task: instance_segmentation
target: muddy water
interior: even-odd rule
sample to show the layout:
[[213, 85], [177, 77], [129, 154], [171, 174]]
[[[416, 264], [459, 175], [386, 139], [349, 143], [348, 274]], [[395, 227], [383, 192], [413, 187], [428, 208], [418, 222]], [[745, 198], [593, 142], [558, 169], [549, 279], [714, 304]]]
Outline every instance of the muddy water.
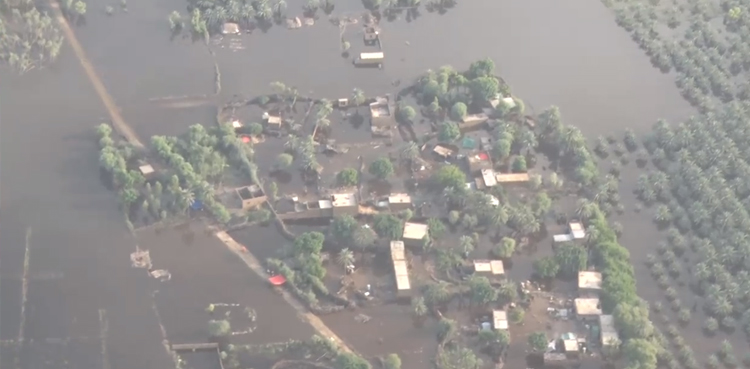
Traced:
[[[553, 103], [561, 107], [566, 122], [575, 124], [591, 135], [606, 134], [629, 126], [641, 132], [659, 117], [674, 120], [692, 113], [667, 76], [659, 73], [614, 22], [610, 13], [596, 0], [552, 2], [537, 0], [507, 0], [494, 2], [464, 2], [443, 16], [423, 12], [423, 16], [412, 22], [401, 20], [383, 25], [384, 44], [388, 60], [384, 70], [356, 70], [338, 54], [338, 29], [322, 20], [314, 27], [291, 31], [276, 26], [267, 32], [243, 36], [246, 49], [238, 52], [217, 49], [226, 94], [267, 92], [269, 83], [276, 80], [332, 98], [347, 96], [355, 85], [372, 94], [390, 91], [393, 80], [407, 81], [428, 68], [450, 64], [462, 69], [477, 58], [491, 57], [516, 93], [537, 110]], [[63, 278], [30, 282], [25, 335], [38, 341], [63, 336], [98, 336], [98, 309], [106, 309], [109, 320], [109, 355], [114, 367], [153, 367], [165, 359], [154, 322], [145, 276], [130, 269], [127, 258], [135, 243], [125, 231], [112, 194], [96, 181], [96, 149], [91, 139], [91, 128], [107, 115], [67, 49], [54, 69], [26, 76], [22, 81], [6, 75], [0, 76], [0, 155], [2, 168], [0, 202], [2, 261], [2, 340], [17, 336], [25, 228], [32, 227], [31, 273], [61, 274]], [[212, 94], [214, 88], [213, 61], [203, 45], [169, 39], [166, 17], [172, 10], [185, 8], [182, 0], [128, 3], [129, 14], [103, 15], [104, 4], [89, 3], [88, 25], [78, 29], [79, 38], [126, 118], [144, 138], [157, 133], [177, 134], [193, 123], [208, 122], [214, 113], [207, 107], [178, 110], [154, 107], [147, 99], [160, 96]], [[622, 238], [626, 245], [649, 245], [653, 241], [637, 214], [623, 220], [626, 229], [635, 231]], [[98, 342], [84, 343], [68, 361], [83, 364], [99, 354]], [[350, 31], [345, 37], [353, 44], [352, 52], [358, 52], [360, 36]], [[358, 13], [362, 8], [356, 0], [337, 8]], [[261, 232], [267, 246], [282, 242], [268, 232]], [[50, 347], [28, 346], [26, 358]], [[27, 367], [37, 367], [36, 362], [27, 362]], [[135, 349], [140, 355], [127, 355]]]
[[[25, 236], [27, 227], [31, 228], [25, 331], [26, 344], [22, 352], [21, 368], [61, 368], [66, 360], [71, 367], [102, 367], [99, 310], [108, 321], [107, 348], [112, 368], [137, 367], [165, 367], [169, 365], [147, 294], [147, 278], [130, 267], [128, 254], [134, 250], [134, 241], [126, 230], [113, 198], [97, 180], [97, 150], [91, 128], [105, 113], [73, 55], [67, 49], [54, 69], [28, 75], [21, 80], [2, 72], [0, 92], [0, 153], [2, 173], [0, 185], [0, 277], [2, 285], [2, 308], [0, 336], [4, 339], [16, 339], [19, 331]], [[1, 365], [10, 367], [15, 355], [4, 349]], [[59, 343], [66, 339], [72, 340], [66, 348]]]

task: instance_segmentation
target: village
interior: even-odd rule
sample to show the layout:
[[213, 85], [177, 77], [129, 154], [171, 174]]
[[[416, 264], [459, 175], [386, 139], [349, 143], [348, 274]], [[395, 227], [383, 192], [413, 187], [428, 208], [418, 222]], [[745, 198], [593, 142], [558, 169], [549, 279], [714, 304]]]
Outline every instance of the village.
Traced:
[[[347, 310], [367, 309], [371, 313], [390, 306], [411, 306], [403, 315], [419, 331], [432, 317], [439, 327], [437, 360], [447, 369], [459, 356], [498, 367], [511, 360], [525, 360], [527, 367], [572, 366], [587, 360], [616, 360], [620, 355], [620, 342], [612, 313], [614, 308], [599, 301], [603, 292], [612, 302], [617, 292], [603, 291], [602, 265], [592, 247], [598, 240], [586, 234], [593, 223], [598, 236], [603, 230], [597, 205], [609, 212], [616, 201], [611, 175], [599, 180], [584, 140], [569, 135], [554, 107], [540, 113], [530, 112], [501, 78], [494, 75], [494, 63], [487, 59], [474, 62], [467, 71], [459, 72], [447, 66], [426, 73], [394, 93], [371, 97], [355, 87], [349, 97], [313, 98], [284, 83], [271, 83], [272, 94], [250, 97], [236, 95], [218, 110], [215, 127], [194, 126], [181, 137], [153, 136], [150, 152], [139, 152], [112, 138], [109, 127], [99, 126], [102, 173], [119, 192], [129, 226], [135, 232], [186, 218], [209, 223], [209, 229], [219, 230], [242, 250], [264, 261], [268, 285], [289, 292], [311, 312], [324, 318]], [[361, 33], [364, 45], [379, 45], [379, 57], [363, 54], [356, 60], [374, 58], [382, 68], [382, 46], [378, 29], [366, 23]], [[259, 244], [254, 234], [271, 223], [279, 230], [278, 242]], [[226, 331], [211, 329], [210, 339], [225, 342]], [[373, 317], [360, 312], [355, 321], [365, 326]], [[213, 327], [229, 326], [229, 322], [212, 320]], [[585, 199], [595, 191], [596, 204]], [[170, 272], [157, 270], [160, 281]]]

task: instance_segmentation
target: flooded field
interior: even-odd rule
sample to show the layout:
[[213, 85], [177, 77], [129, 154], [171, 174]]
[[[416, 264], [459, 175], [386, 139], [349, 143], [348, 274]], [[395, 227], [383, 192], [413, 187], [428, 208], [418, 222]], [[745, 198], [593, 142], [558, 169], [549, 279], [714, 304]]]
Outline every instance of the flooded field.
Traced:
[[[694, 113], [673, 85], [673, 76], [661, 74], [613, 20], [611, 13], [596, 0], [557, 2], [509, 0], [494, 2], [463, 2], [443, 15], [425, 12], [413, 22], [402, 19], [382, 24], [387, 63], [384, 69], [356, 69], [339, 55], [338, 28], [322, 18], [313, 26], [291, 31], [276, 25], [267, 32], [241, 36], [243, 51], [217, 47], [215, 60], [203, 44], [170, 39], [166, 15], [186, 7], [182, 0], [131, 3], [126, 14], [104, 15], [105, 3], [90, 3], [86, 26], [77, 28], [78, 37], [128, 122], [135, 128], [145, 143], [154, 134], [177, 135], [194, 123], [212, 124], [219, 99], [160, 105], [148, 100], [168, 96], [212, 95], [214, 91], [214, 60], [222, 73], [222, 99], [236, 94], [253, 95], [269, 92], [269, 82], [282, 81], [304, 92], [334, 98], [348, 96], [354, 86], [371, 95], [394, 91], [393, 81], [409, 81], [427, 69], [449, 64], [463, 70], [472, 60], [487, 56], [495, 60], [500, 74], [536, 113], [550, 104], [560, 106], [565, 122], [580, 127], [588, 136], [620, 134], [625, 126], [644, 133], [659, 117], [675, 121]], [[206, 318], [204, 309], [218, 296], [246, 301], [258, 312], [258, 328], [251, 336], [259, 341], [306, 337], [312, 332], [294, 319], [294, 311], [211, 237], [197, 231], [188, 245], [180, 234], [146, 235], [139, 241], [174, 278], [160, 285], [142, 271], [130, 268], [128, 257], [137, 242], [127, 233], [113, 194], [97, 181], [97, 155], [92, 128], [108, 117], [68, 47], [59, 62], [50, 69], [18, 78], [0, 74], [0, 154], [3, 179], [0, 186], [2, 310], [0, 340], [16, 340], [22, 330], [27, 340], [35, 340], [22, 351], [22, 367], [44, 368], [39, 356], [69, 363], [69, 367], [90, 367], [108, 357], [113, 368], [170, 366], [152, 307], [154, 291], [159, 290], [156, 298], [170, 338], [200, 341]], [[385, 320], [400, 313], [397, 305], [372, 312], [373, 321], [360, 325], [347, 313], [325, 321], [368, 356], [402, 351], [406, 366], [425, 367], [422, 343], [434, 339], [426, 328], [413, 338], [407, 321]], [[630, 209], [618, 219], [626, 229], [622, 242], [637, 260], [656, 240], [657, 234], [643, 216]], [[262, 260], [275, 255], [285, 242], [272, 226], [244, 231], [235, 236]], [[265, 177], [274, 157], [283, 150], [283, 141], [276, 139], [257, 148], [256, 158]], [[621, 189], [623, 203], [630, 203], [638, 175], [632, 167], [623, 171]], [[650, 279], [640, 280], [639, 292], [650, 301], [660, 295]], [[357, 0], [338, 4], [334, 13], [360, 14], [363, 9]], [[530, 261], [519, 256], [510, 275], [528, 276]], [[107, 354], [101, 351], [102, 309], [108, 319]], [[28, 272], [24, 272], [25, 234], [31, 228]], [[3, 346], [2, 365], [12, 365], [13, 351]], [[68, 338], [77, 343], [63, 349], [56, 340]], [[357, 50], [359, 36], [352, 31], [346, 35]], [[301, 13], [299, 4], [290, 4], [287, 14]], [[187, 315], [194, 325], [185, 325], [177, 315]], [[28, 300], [21, 320], [21, 295]], [[381, 328], [384, 334], [361, 337]], [[24, 295], [23, 276], [30, 282]]]

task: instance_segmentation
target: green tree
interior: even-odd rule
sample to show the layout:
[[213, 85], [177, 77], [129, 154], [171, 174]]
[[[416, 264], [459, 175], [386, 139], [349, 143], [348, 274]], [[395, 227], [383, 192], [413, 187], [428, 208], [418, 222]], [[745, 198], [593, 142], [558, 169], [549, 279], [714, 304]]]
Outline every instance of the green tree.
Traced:
[[411, 304], [414, 315], [418, 317], [423, 317], [429, 312], [425, 303], [425, 299], [421, 296], [416, 296], [416, 297], [412, 299]]
[[448, 223], [454, 226], [460, 221], [460, 212], [456, 211], [457, 210], [453, 210], [449, 212], [448, 217]]
[[434, 173], [433, 178], [435, 182], [443, 188], [447, 188], [451, 187], [456, 188], [463, 188], [466, 183], [466, 176], [462, 170], [458, 167], [454, 165], [446, 165], [441, 167]]
[[487, 102], [493, 99], [498, 94], [499, 90], [499, 83], [496, 78], [491, 76], [481, 77], [475, 79], [471, 81], [470, 85], [470, 89], [472, 96], [472, 100], [476, 102]]
[[369, 173], [375, 176], [380, 179], [385, 179], [394, 173], [394, 169], [391, 162], [388, 158], [382, 157], [372, 162], [369, 168]]
[[358, 184], [358, 173], [355, 169], [347, 168], [340, 171], [337, 175], [337, 181], [340, 186], [354, 186]]
[[255, 136], [260, 136], [263, 132], [263, 127], [260, 123], [254, 122], [252, 123], [251, 123], [247, 126], [247, 130], [248, 134]]
[[293, 159], [292, 155], [284, 153], [278, 155], [274, 164], [274, 168], [277, 170], [283, 170], [288, 169], [291, 165], [293, 161]]
[[501, 258], [510, 258], [514, 254], [516, 246], [516, 242], [513, 238], [503, 237], [499, 244], [495, 245], [492, 250], [492, 254], [496, 257]]
[[392, 354], [388, 354], [383, 360], [383, 365], [385, 369], [401, 369], [401, 365], [402, 365], [400, 357], [397, 354], [393, 353]]
[[456, 121], [462, 121], [465, 117], [467, 114], [467, 105], [461, 102], [457, 102], [452, 106], [451, 111], [451, 119], [455, 120]]
[[467, 74], [467, 78], [472, 79], [483, 77], [492, 77], [494, 73], [495, 67], [493, 60], [489, 58], [485, 58], [474, 62], [470, 66]]
[[446, 232], [446, 228], [444, 224], [440, 219], [434, 218], [430, 218], [427, 222], [430, 237], [434, 240], [440, 239]]
[[525, 313], [523, 309], [518, 307], [511, 309], [508, 315], [509, 317], [510, 322], [514, 324], [521, 324], [523, 321], [525, 317]]
[[416, 112], [414, 108], [404, 103], [399, 103], [397, 111], [397, 117], [401, 123], [413, 123], [414, 119], [416, 116]]
[[294, 243], [293, 247], [295, 256], [300, 256], [319, 255], [322, 249], [325, 238], [323, 234], [319, 232], [306, 232], [296, 237]]
[[490, 282], [486, 277], [478, 276], [473, 276], [469, 281], [470, 297], [472, 302], [482, 306], [494, 301], [498, 298], [498, 293], [493, 287]]
[[547, 349], [548, 341], [545, 332], [535, 332], [530, 334], [528, 338], [528, 342], [531, 347], [534, 351], [541, 352]]
[[231, 332], [231, 326], [228, 320], [210, 320], [208, 323], [208, 328], [209, 336], [215, 338], [228, 336]]
[[366, 360], [352, 353], [342, 352], [337, 357], [335, 361], [335, 365], [336, 369], [371, 369], [370, 363]]
[[499, 161], [509, 158], [512, 146], [512, 141], [503, 139], [499, 139], [494, 142], [492, 148], [491, 152], [495, 160]]
[[178, 11], [174, 11], [169, 15], [168, 19], [170, 27], [170, 28], [173, 32], [177, 32], [181, 31], [184, 27], [184, 21], [182, 17]]
[[361, 89], [357, 88], [354, 88], [352, 92], [352, 103], [356, 106], [360, 106], [365, 103], [366, 98], [364, 93]]
[[445, 142], [452, 142], [458, 139], [461, 135], [460, 129], [456, 123], [447, 121], [442, 123], [441, 123], [438, 129], [438, 137], [440, 141]]
[[381, 237], [388, 238], [392, 240], [396, 240], [400, 239], [403, 235], [403, 228], [404, 226], [402, 220], [395, 216], [391, 214], [378, 214], [374, 216], [373, 227], [374, 229]]
[[474, 353], [471, 349], [460, 347], [450, 347], [452, 348], [442, 350], [437, 354], [436, 363], [437, 367], [441, 369], [476, 369], [482, 366], [482, 362]]
[[512, 164], [512, 168], [513, 172], [518, 173], [524, 173], [528, 171], [527, 166], [526, 160], [524, 156], [516, 156], [514, 159]]
[[481, 330], [478, 335], [479, 340], [484, 349], [489, 351], [494, 356], [500, 356], [505, 349], [510, 345], [510, 333], [506, 330], [502, 330], [494, 329], [492, 330]]
[[552, 278], [556, 277], [559, 272], [560, 268], [556, 258], [551, 256], [547, 256], [542, 258], [535, 260], [533, 264], [534, 272], [541, 278]]
[[331, 223], [329, 230], [330, 234], [338, 245], [347, 245], [353, 241], [354, 232], [358, 229], [361, 228], [357, 222], [352, 216], [346, 214], [335, 217]]
[[353, 235], [353, 241], [355, 246], [362, 249], [366, 248], [367, 246], [372, 245], [375, 241], [377, 236], [372, 229], [363, 227], [358, 227], [360, 228], [355, 229]]
[[74, 7], [73, 9], [76, 15], [78, 16], [82, 16], [86, 14], [87, 9], [87, 5], [84, 1], [79, 0], [74, 3]]
[[269, 196], [273, 202], [274, 201], [275, 201], [277, 197], [278, 193], [278, 185], [275, 183], [277, 182], [270, 182], [269, 186], [268, 184], [268, 190]]
[[625, 341], [622, 349], [626, 362], [626, 367], [636, 367], [646, 369], [655, 369], [657, 366], [657, 355], [660, 349], [653, 343], [647, 339], [636, 338]]
[[564, 277], [571, 278], [577, 275], [579, 271], [586, 269], [588, 261], [588, 252], [583, 246], [572, 243], [564, 243], [557, 247], [555, 254], [555, 258], [560, 267], [560, 272]]

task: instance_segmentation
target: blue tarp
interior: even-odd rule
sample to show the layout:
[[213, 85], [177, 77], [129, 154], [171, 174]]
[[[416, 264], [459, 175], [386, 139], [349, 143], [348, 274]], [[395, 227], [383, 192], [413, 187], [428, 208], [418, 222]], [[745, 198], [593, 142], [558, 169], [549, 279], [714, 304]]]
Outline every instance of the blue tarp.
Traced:
[[191, 205], [191, 209], [194, 210], [202, 210], [203, 206], [203, 204], [201, 200], [196, 199]]

